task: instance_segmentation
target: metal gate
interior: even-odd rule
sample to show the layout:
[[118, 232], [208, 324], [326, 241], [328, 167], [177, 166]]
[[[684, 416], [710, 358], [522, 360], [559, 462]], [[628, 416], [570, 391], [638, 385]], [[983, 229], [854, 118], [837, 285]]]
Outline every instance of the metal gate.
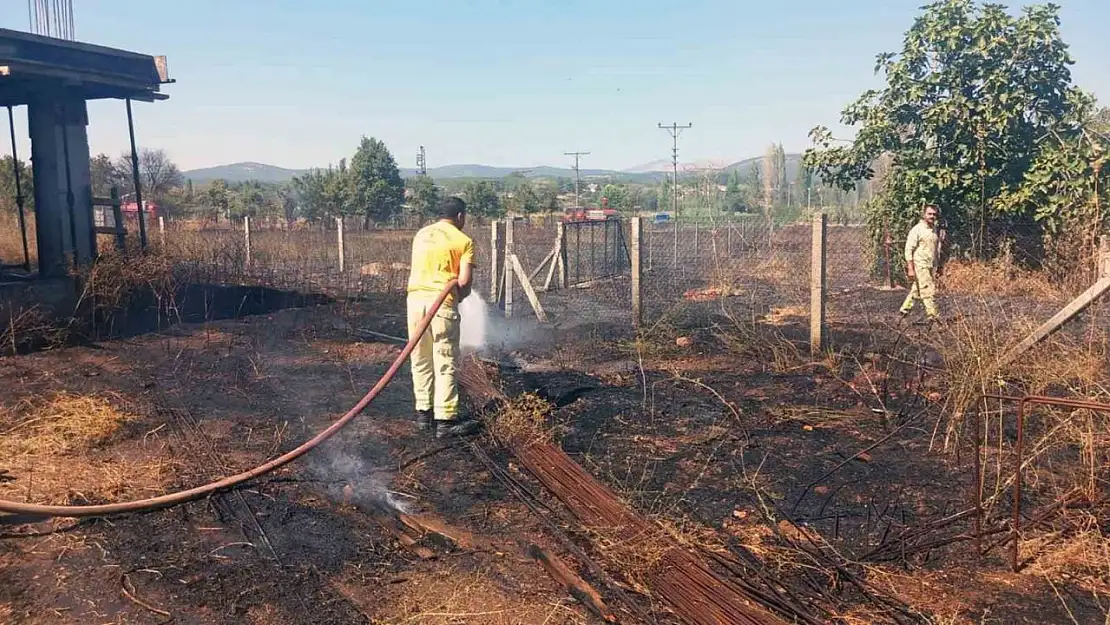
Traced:
[[565, 224], [567, 279], [569, 286], [584, 285], [601, 280], [627, 274], [631, 267], [631, 258], [623, 222], [619, 220], [609, 219], [605, 220], [570, 222]]

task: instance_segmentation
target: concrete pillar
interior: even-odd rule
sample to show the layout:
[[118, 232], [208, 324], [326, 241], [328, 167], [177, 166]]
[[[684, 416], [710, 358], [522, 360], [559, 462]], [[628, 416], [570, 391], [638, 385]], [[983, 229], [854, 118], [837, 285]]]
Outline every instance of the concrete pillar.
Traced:
[[[33, 171], [36, 225], [40, 274], [44, 277], [64, 277], [70, 263], [85, 264], [96, 256], [96, 243], [93, 218], [89, 148], [86, 130], [87, 112], [84, 99], [52, 94], [28, 105], [28, 125], [32, 144], [31, 157]], [[70, 206], [70, 193], [72, 193], [72, 212]]]

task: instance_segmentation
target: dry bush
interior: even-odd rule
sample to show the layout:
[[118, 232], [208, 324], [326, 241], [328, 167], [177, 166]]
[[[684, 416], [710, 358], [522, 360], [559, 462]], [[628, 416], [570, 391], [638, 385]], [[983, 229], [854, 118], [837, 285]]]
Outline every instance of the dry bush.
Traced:
[[678, 548], [665, 527], [660, 524], [646, 525], [643, 532], [630, 533], [631, 528], [590, 528], [586, 530], [592, 544], [598, 549], [605, 561], [621, 572], [623, 577], [643, 592], [647, 593], [647, 580], [653, 573], [657, 573], [668, 564], [667, 556]]
[[[953, 321], [940, 328], [932, 347], [944, 358], [943, 385], [947, 391], [944, 414], [947, 418], [945, 449], [954, 449], [959, 438], [970, 439], [968, 414], [982, 412], [984, 499], [988, 517], [993, 512], [1006, 513], [1014, 484], [1013, 451], [1017, 406], [1014, 402], [983, 401], [983, 394], [1059, 396], [1110, 403], [1110, 333], [1096, 321], [1103, 311], [1095, 310], [1086, 326], [1076, 320], [1006, 367], [997, 367], [998, 359], [1042, 321], [1024, 312], [1008, 310], [985, 299], [966, 308]], [[1035, 512], [1049, 503], [1077, 493], [1088, 502], [1097, 502], [1110, 495], [1105, 485], [1110, 481], [1110, 413], [1035, 405], [1027, 413], [1022, 476], [1025, 505]], [[1025, 528], [1021, 558], [1034, 558], [1031, 570], [1053, 583], [1079, 582], [1083, 588], [1096, 593], [1110, 593], [1110, 540], [1090, 513], [1070, 509], [1053, 523], [1055, 529]]]
[[547, 422], [553, 406], [534, 393], [527, 393], [507, 400], [502, 404], [492, 418], [488, 426], [488, 433], [501, 444], [520, 449], [536, 444], [552, 442], [554, 435], [554, 428]]
[[11, 309], [0, 305], [0, 322], [4, 322], [0, 329], [0, 355], [14, 355], [26, 346], [39, 342], [51, 346], [64, 344], [68, 334], [68, 329], [59, 325], [38, 305], [27, 308]]
[[944, 413], [949, 415], [944, 445], [946, 449], [955, 442], [953, 436], [959, 433], [965, 416], [972, 410], [978, 410], [978, 404], [984, 394], [997, 393], [1004, 387], [1005, 381], [995, 363], [1008, 347], [1022, 338], [1022, 332], [1030, 325], [1030, 320], [1007, 319], [1002, 310], [983, 298], [974, 310], [957, 311], [951, 322], [937, 329], [927, 344], [939, 354], [943, 362], [942, 387], [946, 389]]
[[994, 296], [1025, 297], [1043, 300], [1061, 300], [1064, 295], [1059, 285], [1053, 284], [1045, 273], [1021, 268], [1013, 260], [1011, 255], [1007, 254], [990, 261], [954, 261], [945, 265], [941, 282], [941, 287], [945, 292], [979, 296]]
[[104, 314], [126, 309], [135, 299], [147, 293], [152, 294], [160, 301], [173, 301], [178, 284], [173, 259], [156, 248], [146, 253], [126, 254], [114, 250], [102, 253], [94, 264], [78, 268], [75, 272], [80, 288], [78, 310], [86, 303], [97, 313]]

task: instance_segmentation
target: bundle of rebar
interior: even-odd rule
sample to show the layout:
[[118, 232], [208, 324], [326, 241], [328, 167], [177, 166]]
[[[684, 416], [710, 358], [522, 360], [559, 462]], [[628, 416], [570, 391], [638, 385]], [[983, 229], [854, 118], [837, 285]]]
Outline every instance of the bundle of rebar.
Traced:
[[[517, 445], [508, 442], [509, 449], [521, 464], [578, 519], [613, 564], [639, 574], [650, 591], [667, 604], [683, 621], [692, 625], [777, 625], [785, 622], [761, 606], [760, 601], [734, 582], [716, 575], [702, 558], [685, 549], [658, 525], [649, 522], [622, 503], [613, 491], [598, 481], [558, 447], [545, 442]], [[466, 359], [460, 372], [460, 383], [467, 394], [484, 404], [495, 398], [504, 399], [478, 361]]]
[[30, 33], [67, 40], [74, 40], [75, 36], [73, 8], [72, 0], [28, 0], [28, 12]]

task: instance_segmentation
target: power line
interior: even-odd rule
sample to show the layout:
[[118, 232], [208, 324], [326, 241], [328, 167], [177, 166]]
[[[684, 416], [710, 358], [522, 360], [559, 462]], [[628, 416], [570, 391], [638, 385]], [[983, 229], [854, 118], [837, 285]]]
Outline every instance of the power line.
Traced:
[[579, 166], [580, 156], [589, 155], [590, 151], [580, 151], [578, 152], [565, 152], [563, 155], [574, 156], [575, 160], [574, 168], [575, 174], [575, 209], [578, 210], [581, 208], [580, 203], [580, 171]]
[[677, 220], [678, 214], [678, 187], [677, 183], [678, 145], [678, 138], [682, 131], [692, 127], [692, 122], [682, 126], [675, 123], [667, 127], [660, 122], [657, 127], [667, 130], [672, 137], [673, 141], [672, 157], [673, 167], [673, 186], [672, 191], [674, 216]]

